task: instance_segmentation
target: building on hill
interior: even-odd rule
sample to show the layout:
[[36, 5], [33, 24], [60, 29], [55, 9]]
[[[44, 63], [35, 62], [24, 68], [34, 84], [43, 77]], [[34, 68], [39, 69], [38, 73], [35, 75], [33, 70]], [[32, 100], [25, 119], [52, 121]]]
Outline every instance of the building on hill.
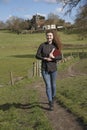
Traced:
[[45, 17], [37, 14], [35, 15], [33, 15], [32, 19], [31, 19], [33, 27], [36, 31], [38, 29], [42, 29], [42, 28], [45, 22]]
[[31, 20], [32, 26], [32, 30], [38, 30], [36, 31], [41, 30], [45, 30], [52, 29], [56, 30], [54, 29], [60, 30], [64, 29], [64, 26], [62, 25], [56, 25], [56, 24], [52, 22], [50, 24], [50, 20], [49, 22], [46, 22], [45, 17], [38, 14], [35, 15], [34, 14]]
[[43, 30], [56, 29], [56, 25], [54, 24], [50, 24], [52, 25], [48, 24], [43, 26]]

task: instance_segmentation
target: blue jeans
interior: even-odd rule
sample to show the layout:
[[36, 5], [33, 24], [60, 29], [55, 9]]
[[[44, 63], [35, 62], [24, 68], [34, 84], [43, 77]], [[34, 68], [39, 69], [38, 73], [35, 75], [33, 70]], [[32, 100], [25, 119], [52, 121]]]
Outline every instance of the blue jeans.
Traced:
[[48, 101], [52, 101], [53, 97], [55, 97], [56, 93], [56, 83], [57, 71], [51, 72], [49, 72], [42, 70], [42, 75], [45, 82], [46, 88], [46, 92], [48, 99]]

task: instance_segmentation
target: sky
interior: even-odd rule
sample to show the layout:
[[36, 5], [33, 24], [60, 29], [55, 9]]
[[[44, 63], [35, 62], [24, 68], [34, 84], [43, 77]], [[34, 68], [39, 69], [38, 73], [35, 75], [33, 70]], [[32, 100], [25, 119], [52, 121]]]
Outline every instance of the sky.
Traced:
[[62, 9], [62, 4], [59, 4], [55, 1], [57, 0], [0, 0], [0, 21], [6, 22], [9, 18], [13, 16], [17, 16], [19, 18], [27, 19], [31, 19], [33, 15], [39, 14], [46, 17], [44, 18], [47, 18], [48, 14], [52, 13], [57, 15], [61, 18], [65, 20], [66, 22], [70, 22], [72, 23], [74, 22], [74, 18], [76, 14], [76, 10], [74, 9], [72, 13], [70, 14], [72, 15], [69, 15], [65, 16], [64, 14], [65, 10]]

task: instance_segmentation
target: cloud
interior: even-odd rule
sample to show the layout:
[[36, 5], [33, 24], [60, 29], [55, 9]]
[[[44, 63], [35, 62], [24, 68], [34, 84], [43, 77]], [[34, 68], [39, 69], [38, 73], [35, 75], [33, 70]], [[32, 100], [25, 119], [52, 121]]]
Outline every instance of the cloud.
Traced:
[[31, 19], [32, 17], [32, 15], [27, 14], [23, 16], [25, 17], [23, 18], [27, 19]]
[[63, 10], [62, 7], [58, 7], [58, 9], [57, 7], [55, 12], [58, 13], [62, 13]]
[[7, 20], [12, 18], [12, 15], [10, 13], [9, 16], [5, 19]]
[[36, 14], [39, 15], [46, 17], [46, 14], [38, 13]]
[[0, 0], [1, 3], [9, 3], [11, 1], [9, 0]]
[[33, 0], [36, 2], [40, 2], [43, 1], [41, 2], [53, 3], [57, 3], [57, 1], [55, 0]]
[[[31, 14], [28, 14], [24, 15], [24, 18], [27, 19], [32, 19], [33, 15], [34, 15], [36, 14], [30, 15]], [[46, 17], [46, 14], [37, 13], [37, 15], [40, 15]]]

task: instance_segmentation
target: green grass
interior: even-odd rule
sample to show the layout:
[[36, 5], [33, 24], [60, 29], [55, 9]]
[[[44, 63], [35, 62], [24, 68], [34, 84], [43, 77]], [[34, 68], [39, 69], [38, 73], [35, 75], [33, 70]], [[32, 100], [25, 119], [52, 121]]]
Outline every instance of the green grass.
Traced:
[[30, 78], [32, 74], [33, 62], [35, 62], [36, 61], [35, 56], [37, 48], [37, 46], [45, 40], [45, 36], [42, 36], [45, 34], [27, 34], [25, 35], [21, 34], [19, 35], [6, 32], [2, 31], [0, 31], [0, 84], [8, 84], [10, 77], [9, 75], [11, 70], [14, 74], [14, 76], [26, 76], [28, 71], [30, 70]]
[[[61, 80], [58, 80], [57, 83], [57, 98], [59, 102], [73, 113], [79, 118], [83, 121], [84, 124], [87, 124], [87, 76], [76, 76], [74, 77], [69, 77], [68, 79], [68, 77]], [[78, 58], [77, 60], [73, 62], [73, 63], [75, 62], [77, 61], [76, 67], [75, 65], [74, 67], [74, 71], [77, 73], [86, 73], [87, 75], [87, 59], [84, 59], [80, 61]], [[68, 63], [64, 63], [60, 65], [59, 70], [60, 70], [62, 66], [63, 68], [62, 72], [63, 71], [65, 71], [68, 65], [69, 66], [71, 63], [72, 65], [72, 62], [69, 61]]]
[[75, 44], [73, 45], [77, 44], [79, 45], [82, 44], [87, 44], [87, 39], [81, 40], [79, 39], [78, 35], [74, 34], [68, 34], [61, 32], [59, 32], [59, 35], [61, 39], [62, 43], [67, 44]]
[[83, 120], [84, 124], [87, 124], [87, 78], [86, 76], [83, 76], [79, 77], [69, 78], [62, 80], [58, 81], [57, 96], [57, 97], [61, 104], [63, 104], [65, 106], [79, 118], [82, 120]]
[[[33, 86], [34, 86], [35, 79], [31, 79], [30, 81], [22, 81], [18, 84], [14, 86], [4, 87], [0, 88], [0, 130], [36, 130], [34, 129], [41, 130], [52, 130], [52, 127], [47, 118], [44, 112], [43, 112], [41, 108], [41, 104], [39, 104], [39, 99], [38, 94], [36, 90]], [[28, 85], [28, 84], [32, 84], [30, 85]], [[32, 83], [33, 81], [33, 85]], [[27, 84], [26, 86], [26, 82]]]
[[79, 57], [75, 57], [77, 58], [72, 58], [72, 59], [68, 61], [63, 63], [59, 63], [58, 66], [58, 70], [59, 72], [66, 71], [70, 65], [72, 65], [74, 63], [80, 62], [78, 61], [80, 60]]
[[75, 71], [79, 73], [86, 73], [87, 75], [87, 59], [82, 59], [81, 61], [77, 62], [77, 64], [75, 66]]
[[[40, 34], [36, 34], [30, 35], [31, 34], [23, 35], [19, 35], [0, 31], [0, 130], [33, 130], [37, 129], [42, 130], [52, 130], [51, 125], [48, 120], [46, 116], [41, 109], [40, 104], [37, 102], [39, 101], [38, 94], [35, 89], [28, 86], [25, 84], [29, 84], [33, 87], [32, 82], [34, 82], [32, 76], [33, 62], [35, 62], [36, 61], [35, 56], [35, 52], [36, 54], [37, 47], [42, 41], [43, 38], [44, 39], [43, 34], [39, 35]], [[16, 77], [22, 77], [20, 76], [26, 77], [28, 74], [30, 78], [19, 82], [19, 83], [13, 86], [10, 86], [9, 84], [10, 78], [10, 74], [11, 70], [13, 72], [13, 76]], [[40, 39], [38, 38], [40, 35]]]
[[[41, 43], [45, 41], [45, 34], [41, 33], [42, 34], [25, 34], [27, 35], [20, 34], [20, 35], [9, 33], [6, 31], [0, 31], [0, 130], [23, 130], [31, 130], [35, 129], [44, 130], [52, 130], [51, 126], [48, 121], [46, 116], [42, 111], [38, 103], [38, 95], [37, 91], [33, 88], [27, 86], [24, 84], [28, 84], [32, 86], [32, 82], [36, 81], [38, 79], [33, 80], [32, 76], [33, 62], [37, 61], [36, 60], [35, 57], [36, 51], [38, 47]], [[69, 108], [72, 112], [77, 113], [78, 117], [81, 117], [87, 124], [86, 101], [86, 96], [87, 88], [84, 86], [87, 86], [86, 81], [86, 77], [71, 78], [58, 81], [58, 88], [57, 95], [59, 100]], [[78, 37], [74, 34], [70, 35], [63, 34], [62, 32], [59, 32], [60, 37], [62, 41], [62, 43], [67, 44], [87, 44], [86, 40], [80, 41], [78, 41]], [[21, 81], [14, 86], [10, 86], [9, 84], [10, 78], [10, 74], [11, 70], [13, 72], [13, 76], [16, 77], [21, 77], [21, 76], [25, 77], [29, 74], [30, 78], [29, 79], [25, 79]], [[66, 68], [73, 63], [79, 60], [79, 58], [74, 58], [68, 62], [60, 64], [59, 67], [59, 71], [65, 71]], [[85, 61], [76, 66], [76, 67], [78, 71], [81, 70], [79, 71], [85, 72], [87, 61]], [[79, 52], [75, 48], [71, 50], [68, 49], [62, 51], [65, 53]], [[77, 105], [74, 101], [75, 98], [77, 93], [78, 98]], [[26, 106], [23, 105], [27, 105], [30, 109], [22, 108]], [[79, 93], [81, 93], [81, 97], [79, 99]], [[85, 51], [87, 52], [87, 48]], [[75, 86], [77, 87], [72, 87]], [[71, 103], [66, 103], [69, 102]]]
[[[30, 70], [30, 77], [32, 74], [32, 68], [33, 62], [37, 61], [36, 60], [35, 57], [36, 51], [39, 45], [46, 40], [45, 38], [45, 34], [43, 33], [32, 34], [28, 34], [24, 35], [25, 34], [19, 34], [19, 35], [12, 33], [7, 32], [9, 31], [0, 31], [0, 84], [8, 84], [10, 78], [9, 75], [9, 74], [11, 70], [14, 74], [15, 77], [16, 75], [20, 77], [21, 76], [25, 76], [27, 75], [27, 71]], [[62, 41], [62, 43], [66, 43], [67, 40], [67, 43], [71, 43], [71, 41], [75, 40], [75, 43], [80, 44], [81, 42], [78, 43], [77, 36], [76, 34], [68, 35], [64, 34], [63, 32], [59, 32], [60, 37]], [[71, 54], [71, 50], [63, 50], [65, 54], [66, 53], [69, 51]], [[85, 44], [85, 40], [82, 40], [83, 44]], [[72, 52], [77, 50], [73, 49]], [[74, 42], [73, 43], [74, 45]]]

